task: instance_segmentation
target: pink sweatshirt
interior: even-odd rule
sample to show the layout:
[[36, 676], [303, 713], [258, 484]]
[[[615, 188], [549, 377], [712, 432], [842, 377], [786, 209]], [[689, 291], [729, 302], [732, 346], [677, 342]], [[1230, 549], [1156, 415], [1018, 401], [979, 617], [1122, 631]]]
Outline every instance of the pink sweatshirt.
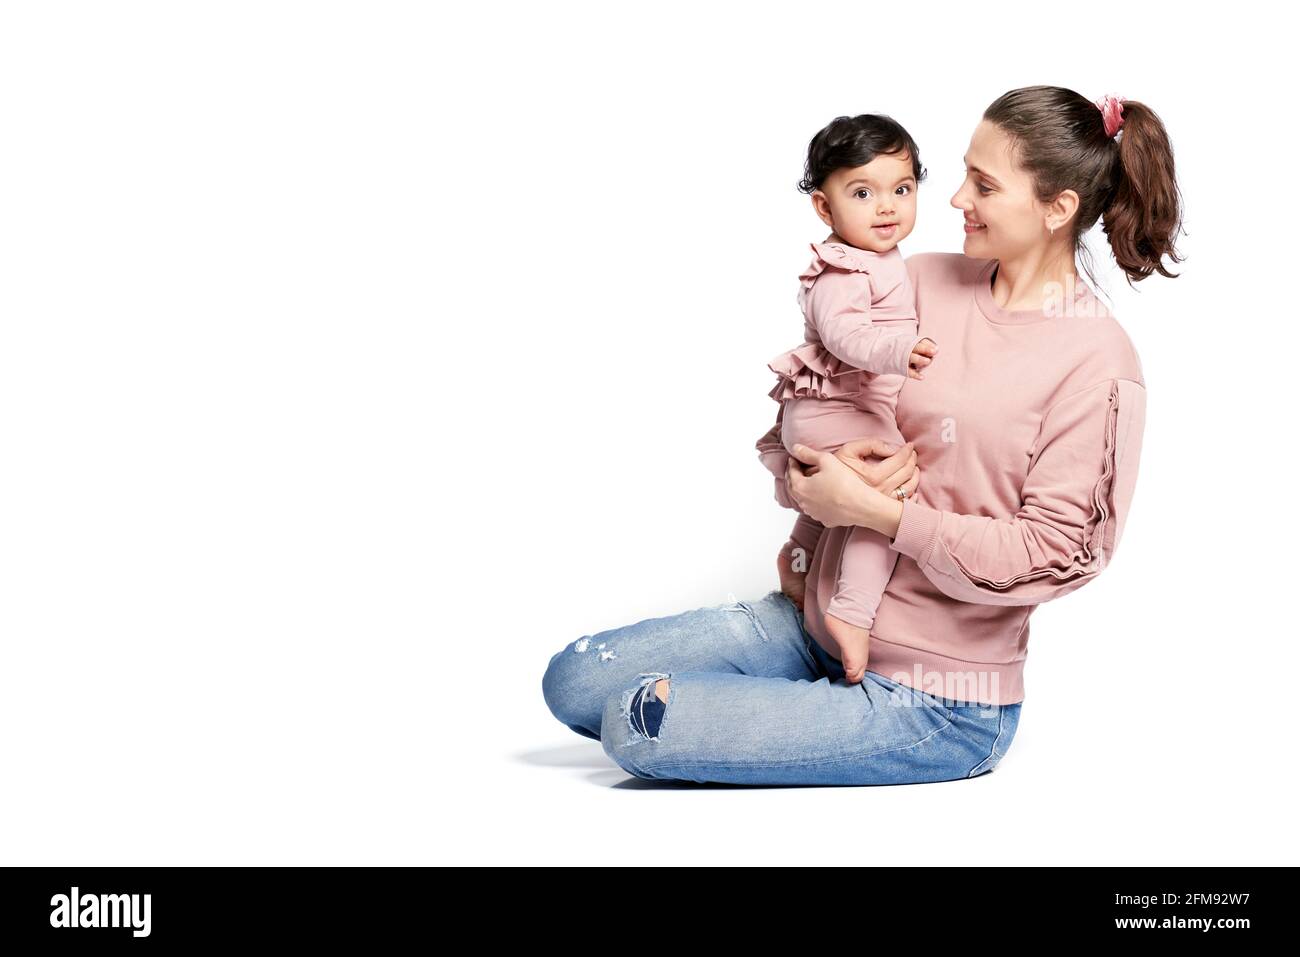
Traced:
[[[1099, 575], [1117, 548], [1136, 485], [1145, 415], [1145, 386], [1138, 356], [1127, 334], [1081, 279], [1064, 299], [1065, 308], [1007, 311], [994, 302], [990, 286], [998, 262], [946, 253], [920, 253], [905, 260], [915, 293], [920, 333], [936, 342], [939, 351], [920, 381], [906, 378], [897, 398], [896, 417], [902, 436], [915, 443], [922, 481], [915, 496], [903, 501], [901, 523], [891, 547], [901, 554], [878, 609], [870, 640], [868, 668], [893, 680], [945, 697], [994, 704], [1022, 702], [1030, 616], [1036, 604], [1066, 595]], [[805, 594], [804, 625], [824, 646], [829, 640], [821, 615], [834, 592], [836, 571], [849, 527], [827, 528], [817, 542], [816, 523], [801, 517], [793, 538], [813, 551]]]

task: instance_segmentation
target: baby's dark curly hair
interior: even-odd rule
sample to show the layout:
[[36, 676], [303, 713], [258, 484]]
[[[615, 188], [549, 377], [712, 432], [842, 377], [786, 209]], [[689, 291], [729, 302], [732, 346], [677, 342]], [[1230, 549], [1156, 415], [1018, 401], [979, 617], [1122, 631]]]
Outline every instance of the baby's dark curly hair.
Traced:
[[925, 179], [926, 171], [920, 161], [918, 149], [910, 134], [892, 118], [882, 114], [864, 114], [856, 116], [841, 116], [834, 119], [815, 135], [809, 144], [803, 177], [797, 186], [801, 192], [809, 194], [820, 188], [829, 175], [839, 168], [854, 168], [865, 165], [880, 155], [906, 151], [911, 158], [913, 173], [918, 185]]

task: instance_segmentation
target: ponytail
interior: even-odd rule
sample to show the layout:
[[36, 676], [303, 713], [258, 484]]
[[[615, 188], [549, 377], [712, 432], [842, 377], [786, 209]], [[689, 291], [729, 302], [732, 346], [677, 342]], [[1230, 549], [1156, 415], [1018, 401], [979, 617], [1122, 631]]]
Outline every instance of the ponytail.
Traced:
[[1182, 201], [1175, 175], [1173, 150], [1163, 123], [1149, 107], [1139, 101], [1125, 100], [1123, 122], [1117, 145], [1119, 162], [1115, 190], [1102, 215], [1103, 231], [1107, 236], [1115, 259], [1132, 284], [1157, 272], [1172, 279], [1178, 275], [1167, 270], [1162, 260], [1167, 256], [1174, 264], [1183, 261], [1173, 244], [1181, 228]]

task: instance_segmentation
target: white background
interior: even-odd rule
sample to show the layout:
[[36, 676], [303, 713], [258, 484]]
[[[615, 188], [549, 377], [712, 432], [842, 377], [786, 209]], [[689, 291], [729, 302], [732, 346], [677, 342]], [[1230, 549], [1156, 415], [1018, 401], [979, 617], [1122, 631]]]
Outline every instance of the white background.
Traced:
[[[7, 5], [0, 19], [1, 428], [0, 861], [6, 864], [547, 863], [771, 863], [1296, 864], [1295, 448], [1291, 52], [1259, 6], [1170, 11], [1131, 4], [579, 4], [479, 5], [231, 2]], [[835, 115], [885, 111], [913, 133], [929, 173], [904, 253], [961, 250], [960, 159], [984, 108], [1007, 89], [1041, 82], [1146, 101], [1171, 131], [1186, 210], [1185, 263], [1130, 290], [1096, 241], [1102, 285], [1140, 354], [1150, 398], [1139, 482], [1122, 546], [1100, 580], [1034, 613], [1021, 728], [998, 771], [974, 781], [899, 788], [673, 788], [631, 778], [546, 710], [540, 680], [550, 656], [580, 635], [775, 588], [774, 554], [790, 524], [752, 450], [774, 415], [767, 359], [800, 338], [795, 279], [824, 228], [796, 188], [808, 139]]]

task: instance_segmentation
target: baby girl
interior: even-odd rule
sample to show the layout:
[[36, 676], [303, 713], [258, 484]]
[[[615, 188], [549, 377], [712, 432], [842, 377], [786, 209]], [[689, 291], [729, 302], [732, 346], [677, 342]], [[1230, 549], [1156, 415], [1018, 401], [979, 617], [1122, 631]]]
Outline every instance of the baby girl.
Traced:
[[[869, 114], [835, 119], [811, 140], [800, 191], [811, 194], [814, 210], [833, 231], [824, 243], [810, 245], [815, 258], [801, 276], [797, 299], [804, 316], [804, 344], [775, 357], [768, 365], [780, 378], [769, 394], [781, 404], [774, 427], [756, 443], [762, 462], [777, 477], [776, 498], [783, 506], [798, 509], [788, 493], [786, 474], [789, 452], [796, 443], [831, 453], [850, 441], [874, 436], [897, 446], [904, 444], [894, 419], [897, 395], [906, 377], [922, 379], [920, 372], [938, 352], [933, 340], [919, 337], [913, 290], [897, 244], [912, 231], [915, 219], [917, 186], [925, 176], [913, 138], [889, 117]], [[832, 599], [827, 604], [823, 622], [838, 647], [824, 650], [842, 662], [848, 681], [857, 682], [867, 667], [870, 626], [897, 558], [885, 535], [857, 526], [846, 541]], [[794, 571], [806, 572], [811, 555], [788, 544], [784, 553], [803, 561]], [[802, 513], [797, 521], [821, 534], [822, 526]]]

